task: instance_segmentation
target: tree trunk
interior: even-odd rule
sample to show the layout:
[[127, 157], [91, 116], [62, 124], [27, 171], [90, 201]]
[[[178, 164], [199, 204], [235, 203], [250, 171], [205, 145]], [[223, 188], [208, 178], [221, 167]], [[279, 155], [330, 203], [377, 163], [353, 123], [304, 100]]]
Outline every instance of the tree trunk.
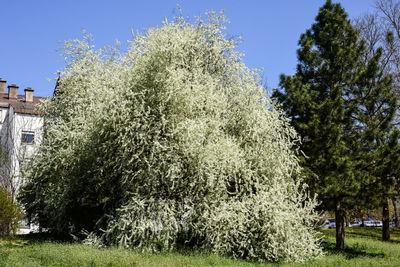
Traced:
[[345, 232], [344, 225], [344, 211], [341, 205], [341, 200], [336, 200], [335, 214], [336, 222], [336, 249], [339, 250], [344, 250], [344, 236]]
[[382, 232], [382, 240], [385, 241], [390, 241], [390, 234], [389, 219], [390, 221], [389, 212], [389, 208], [388, 201], [386, 200], [382, 208], [382, 225], [383, 223]]
[[394, 216], [395, 226], [398, 227], [400, 226], [398, 211], [397, 206], [397, 199], [395, 198], [393, 198], [392, 201], [394, 209]]

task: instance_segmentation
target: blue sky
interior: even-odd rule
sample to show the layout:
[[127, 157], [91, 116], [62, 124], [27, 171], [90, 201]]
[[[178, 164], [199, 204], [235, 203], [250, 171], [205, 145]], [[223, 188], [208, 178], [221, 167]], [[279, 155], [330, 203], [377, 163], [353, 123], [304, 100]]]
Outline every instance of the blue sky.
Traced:
[[[96, 47], [115, 44], [117, 39], [123, 44], [132, 39], [131, 28], [139, 31], [161, 24], [164, 18], [170, 19], [175, 16], [177, 3], [181, 6], [184, 16], [192, 17], [201, 14], [210, 9], [217, 10], [225, 9], [226, 15], [230, 22], [227, 26], [227, 34], [235, 36], [240, 35], [244, 38], [238, 49], [245, 54], [244, 61], [249, 68], [263, 68], [262, 75], [269, 89], [277, 87], [280, 73], [293, 74], [297, 63], [296, 50], [300, 34], [311, 26], [320, 6], [324, 4], [324, 0], [207, 0], [153, 0], [141, 1], [115, 0], [111, 1], [99, 0], [38, 0], [34, 1], [28, 0], [2, 0], [0, 14], [0, 78], [7, 80], [7, 84], [16, 84], [20, 87], [19, 92], [23, 95], [23, 89], [31, 86], [35, 91], [35, 95], [52, 96], [57, 71], [63, 67], [63, 62], [57, 49], [61, 47], [59, 41], [81, 38], [83, 30], [93, 35]], [[369, 11], [373, 11], [374, 0], [332, 0], [342, 4], [351, 18], [357, 17]]]

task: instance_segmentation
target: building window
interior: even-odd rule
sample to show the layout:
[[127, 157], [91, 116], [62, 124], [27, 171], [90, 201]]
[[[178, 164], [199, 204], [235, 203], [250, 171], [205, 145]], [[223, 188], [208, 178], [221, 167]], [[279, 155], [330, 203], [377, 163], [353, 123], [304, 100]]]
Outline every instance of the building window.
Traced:
[[24, 131], [22, 132], [22, 136], [21, 140], [22, 144], [33, 144], [34, 142], [34, 132], [30, 132]]

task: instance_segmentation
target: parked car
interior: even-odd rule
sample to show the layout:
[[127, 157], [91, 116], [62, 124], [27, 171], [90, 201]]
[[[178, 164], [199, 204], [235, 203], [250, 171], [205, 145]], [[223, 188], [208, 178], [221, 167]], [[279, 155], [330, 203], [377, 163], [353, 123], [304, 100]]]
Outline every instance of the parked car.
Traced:
[[334, 218], [328, 218], [327, 220], [329, 223], [329, 228], [331, 229], [332, 228], [336, 228], [336, 219]]
[[363, 223], [366, 228], [367, 227], [382, 227], [382, 221], [375, 220], [371, 218], [367, 218], [369, 219], [363, 220]]
[[333, 218], [329, 218], [325, 220], [324, 221], [320, 227], [318, 228], [323, 229], [329, 229], [334, 228], [336, 227], [335, 223], [336, 225], [336, 220]]
[[328, 220], [324, 220], [320, 226], [319, 225], [319, 229], [329, 229], [330, 224]]
[[363, 220], [361, 218], [358, 218], [354, 219], [354, 220], [350, 222], [349, 227], [360, 227], [364, 226], [363, 224]]

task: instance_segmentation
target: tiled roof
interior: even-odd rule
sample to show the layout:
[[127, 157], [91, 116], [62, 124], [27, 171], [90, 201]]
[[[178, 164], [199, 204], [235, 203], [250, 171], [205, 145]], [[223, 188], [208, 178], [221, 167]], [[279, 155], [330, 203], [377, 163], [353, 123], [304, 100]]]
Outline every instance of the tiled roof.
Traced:
[[23, 95], [18, 95], [17, 98], [10, 98], [8, 97], [8, 93], [0, 93], [0, 107], [4, 107], [8, 108], [10, 104], [14, 108], [14, 112], [18, 113], [27, 114], [33, 114], [38, 115], [39, 111], [35, 109], [36, 105], [40, 103], [41, 101], [45, 99], [45, 97], [39, 97], [33, 96], [33, 101], [31, 102], [25, 102], [25, 96]]

